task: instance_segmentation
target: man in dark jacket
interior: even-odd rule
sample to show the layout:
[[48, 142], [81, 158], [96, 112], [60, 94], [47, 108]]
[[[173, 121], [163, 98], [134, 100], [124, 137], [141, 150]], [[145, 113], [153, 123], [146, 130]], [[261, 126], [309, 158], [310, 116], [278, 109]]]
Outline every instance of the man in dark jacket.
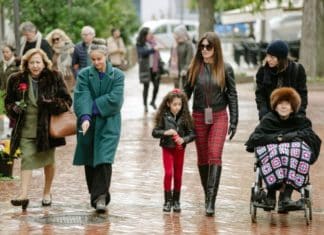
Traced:
[[27, 21], [28, 22], [23, 22], [20, 26], [20, 30], [23, 36], [22, 41], [21, 49], [20, 52], [20, 56], [22, 56], [29, 50], [33, 48], [39, 48], [43, 50], [51, 61], [53, 53], [51, 48], [47, 41], [43, 39], [41, 34], [37, 29], [35, 25], [31, 22]]
[[81, 31], [81, 33], [82, 41], [76, 44], [74, 50], [72, 58], [72, 65], [75, 77], [76, 78], [80, 70], [85, 67], [90, 66], [91, 62], [88, 56], [88, 48], [89, 46], [92, 42], [95, 36], [95, 31], [93, 27], [89, 26], [84, 26]]

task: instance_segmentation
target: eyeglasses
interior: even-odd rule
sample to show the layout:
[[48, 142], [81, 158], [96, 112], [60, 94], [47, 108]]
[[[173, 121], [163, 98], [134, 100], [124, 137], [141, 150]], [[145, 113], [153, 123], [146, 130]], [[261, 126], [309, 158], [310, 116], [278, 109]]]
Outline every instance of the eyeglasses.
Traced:
[[213, 49], [213, 46], [210, 44], [202, 44], [198, 47], [200, 47], [200, 51], [201, 50], [207, 49], [205, 50], [209, 51]]
[[59, 36], [58, 38], [52, 38], [52, 41], [55, 42], [60, 40]]

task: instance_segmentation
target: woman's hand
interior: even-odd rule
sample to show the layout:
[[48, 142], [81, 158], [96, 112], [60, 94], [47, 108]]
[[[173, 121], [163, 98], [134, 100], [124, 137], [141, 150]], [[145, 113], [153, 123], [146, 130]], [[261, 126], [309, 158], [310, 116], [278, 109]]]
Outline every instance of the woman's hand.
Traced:
[[90, 126], [90, 124], [89, 120], [87, 120], [83, 121], [83, 123], [81, 125], [82, 131], [84, 136], [88, 130]]
[[166, 131], [165, 130], [164, 135], [171, 136], [178, 134], [177, 133], [174, 129], [170, 129]]

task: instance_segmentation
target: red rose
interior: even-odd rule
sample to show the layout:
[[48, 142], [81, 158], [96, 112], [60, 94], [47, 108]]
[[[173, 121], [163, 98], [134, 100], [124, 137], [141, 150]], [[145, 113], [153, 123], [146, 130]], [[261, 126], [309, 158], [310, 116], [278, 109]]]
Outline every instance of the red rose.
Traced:
[[19, 90], [23, 92], [27, 90], [28, 87], [26, 83], [20, 83], [18, 89]]

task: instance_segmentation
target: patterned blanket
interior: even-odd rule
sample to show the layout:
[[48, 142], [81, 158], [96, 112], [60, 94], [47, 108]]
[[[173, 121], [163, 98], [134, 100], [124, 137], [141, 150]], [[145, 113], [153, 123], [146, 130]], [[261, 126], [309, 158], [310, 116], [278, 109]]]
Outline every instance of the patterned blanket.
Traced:
[[261, 173], [266, 184], [268, 188], [275, 188], [280, 187], [282, 183], [291, 184], [294, 188], [298, 189], [305, 185], [308, 180], [308, 176], [310, 165], [310, 159], [312, 153], [308, 145], [304, 142], [284, 142], [286, 143], [274, 144], [269, 144], [265, 146], [260, 146], [255, 149], [257, 159], [259, 160], [261, 168]]

